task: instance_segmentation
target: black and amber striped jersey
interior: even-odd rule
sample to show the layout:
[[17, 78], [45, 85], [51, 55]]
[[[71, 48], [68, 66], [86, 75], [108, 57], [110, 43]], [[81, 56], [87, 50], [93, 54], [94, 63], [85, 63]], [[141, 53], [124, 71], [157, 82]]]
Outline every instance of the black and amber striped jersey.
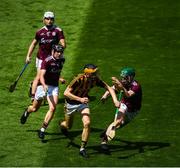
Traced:
[[[68, 87], [72, 89], [71, 93], [79, 97], [88, 97], [88, 92], [89, 94], [90, 89], [96, 86], [100, 87], [105, 88], [106, 86], [105, 82], [101, 80], [98, 76], [92, 77], [94, 78], [88, 77], [84, 74], [78, 74], [71, 82]], [[66, 98], [66, 101], [71, 104], [79, 104], [80, 102], [73, 100], [68, 99], [70, 98]]]

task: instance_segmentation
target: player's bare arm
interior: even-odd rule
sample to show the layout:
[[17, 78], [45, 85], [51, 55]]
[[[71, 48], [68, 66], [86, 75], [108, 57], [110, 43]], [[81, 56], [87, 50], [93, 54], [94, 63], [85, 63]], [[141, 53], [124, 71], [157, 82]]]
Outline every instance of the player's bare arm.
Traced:
[[101, 101], [104, 102], [110, 94], [108, 90], [106, 91], [105, 92], [101, 98]]
[[[108, 90], [107, 89], [101, 98], [102, 103], [103, 102], [108, 98], [110, 94]], [[114, 84], [111, 88], [115, 90]]]
[[116, 88], [120, 90], [123, 90], [124, 94], [126, 97], [130, 97], [134, 95], [135, 94], [134, 91], [130, 90], [128, 92], [127, 90], [123, 85], [120, 80], [119, 81], [116, 77], [112, 77], [112, 81]]
[[82, 103], [86, 103], [85, 104], [89, 102], [89, 101], [88, 97], [84, 97], [82, 98], [71, 93], [72, 89], [72, 88], [68, 86], [64, 92], [64, 96], [72, 100], [74, 100], [78, 101]]
[[38, 42], [36, 39], [33, 39], [33, 40], [30, 46], [29, 47], [28, 52], [26, 58], [26, 63], [30, 63], [31, 62], [32, 54]]
[[40, 81], [43, 86], [43, 87], [45, 91], [46, 93], [48, 88], [45, 82], [45, 80], [44, 76], [46, 72], [46, 71], [47, 70], [44, 69], [40, 70]]
[[66, 80], [62, 77], [60, 77], [59, 80], [61, 83], [61, 84], [65, 84], [66, 82]]
[[121, 89], [123, 86], [121, 82], [120, 82], [118, 78], [114, 77], [112, 77], [112, 82], [115, 87], [119, 89]]
[[135, 92], [131, 90], [127, 91], [127, 89], [123, 87], [122, 86], [122, 91], [123, 89], [124, 94], [126, 97], [130, 97], [134, 95], [135, 93]]
[[113, 88], [108, 85], [105, 83], [106, 85], [107, 90], [108, 90], [112, 97], [115, 107], [119, 108], [118, 107], [120, 106], [120, 102], [118, 100], [116, 96], [116, 94]]
[[66, 44], [65, 39], [60, 39], [59, 43], [64, 47], [62, 48], [66, 48]]

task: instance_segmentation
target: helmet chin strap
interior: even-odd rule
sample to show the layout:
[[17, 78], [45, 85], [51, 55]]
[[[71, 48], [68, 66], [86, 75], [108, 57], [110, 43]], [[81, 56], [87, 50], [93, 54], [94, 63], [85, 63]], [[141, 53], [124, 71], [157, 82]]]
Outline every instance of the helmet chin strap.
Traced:
[[46, 25], [47, 29], [51, 29], [53, 26], [54, 25]]
[[130, 76], [128, 76], [127, 79], [121, 80], [124, 85], [129, 85], [133, 80], [134, 79]]

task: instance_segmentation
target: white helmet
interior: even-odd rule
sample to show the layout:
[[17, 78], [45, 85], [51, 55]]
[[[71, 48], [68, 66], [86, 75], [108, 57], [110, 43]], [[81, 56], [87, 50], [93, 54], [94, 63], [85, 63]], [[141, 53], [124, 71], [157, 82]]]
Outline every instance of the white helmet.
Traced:
[[44, 13], [44, 18], [54, 18], [55, 17], [53, 12], [49, 11], [48, 11]]

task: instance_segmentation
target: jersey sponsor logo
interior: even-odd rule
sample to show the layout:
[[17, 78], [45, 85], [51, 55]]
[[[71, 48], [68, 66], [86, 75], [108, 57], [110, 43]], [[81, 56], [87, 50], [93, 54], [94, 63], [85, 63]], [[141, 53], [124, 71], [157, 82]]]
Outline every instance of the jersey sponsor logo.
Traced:
[[54, 39], [49, 39], [41, 38], [40, 43], [41, 44], [48, 44], [52, 42], [53, 40]]

